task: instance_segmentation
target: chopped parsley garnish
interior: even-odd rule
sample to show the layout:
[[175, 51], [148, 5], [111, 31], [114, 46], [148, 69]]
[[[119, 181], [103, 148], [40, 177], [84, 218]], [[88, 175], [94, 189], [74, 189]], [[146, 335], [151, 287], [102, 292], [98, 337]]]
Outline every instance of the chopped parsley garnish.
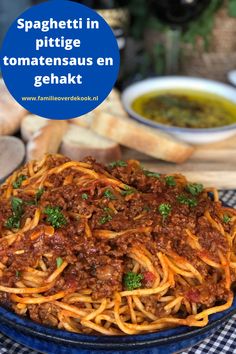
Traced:
[[103, 210], [107, 213], [109, 214], [113, 212], [111, 208], [107, 207], [103, 207], [105, 208]]
[[125, 289], [129, 290], [133, 290], [141, 287], [142, 283], [140, 282], [143, 280], [143, 276], [142, 274], [138, 274], [133, 272], [129, 272], [125, 274], [123, 278], [123, 282]]
[[119, 161], [115, 161], [108, 164], [108, 167], [114, 168], [115, 167], [126, 167], [127, 165], [127, 163], [126, 162], [122, 160], [117, 160]]
[[67, 221], [65, 217], [61, 211], [61, 208], [57, 206], [55, 207], [51, 207], [49, 206], [45, 208], [43, 212], [47, 215], [46, 221], [51, 224], [54, 228], [59, 228], [67, 224]]
[[115, 200], [116, 199], [115, 195], [108, 189], [107, 188], [104, 192], [104, 197], [108, 198], [106, 199]]
[[18, 229], [20, 227], [20, 223], [21, 217], [23, 213], [23, 201], [19, 198], [14, 197], [11, 199], [12, 215], [7, 220], [5, 224], [5, 227], [9, 229], [14, 229], [14, 228]]
[[87, 193], [83, 193], [82, 196], [81, 196], [83, 200], [87, 200], [88, 198], [88, 194]]
[[57, 268], [59, 268], [63, 263], [63, 259], [61, 257], [57, 257], [56, 262]]
[[148, 206], [145, 206], [144, 205], [143, 210], [148, 212], [152, 209]]
[[106, 207], [103, 209], [106, 214], [107, 215], [102, 216], [99, 220], [99, 224], [104, 224], [112, 220], [112, 216], [110, 214], [112, 211], [113, 210], [107, 207]]
[[203, 186], [202, 184], [192, 183], [193, 184], [189, 184], [186, 186], [186, 190], [194, 196], [196, 196], [202, 192], [203, 190]]
[[15, 274], [18, 279], [21, 275], [21, 272], [17, 270], [15, 273]]
[[99, 224], [102, 224], [100, 225], [107, 223], [107, 222], [112, 220], [112, 216], [108, 214], [109, 215], [102, 216], [99, 220]]
[[13, 184], [12, 183], [14, 189], [20, 188], [23, 181], [27, 179], [27, 176], [23, 175], [20, 175]]
[[143, 172], [146, 176], [151, 177], [160, 178], [160, 174], [158, 173], [146, 170], [143, 170]]
[[166, 184], [169, 186], [176, 186], [176, 182], [173, 176], [166, 176], [165, 179]]
[[167, 203], [163, 203], [159, 205], [158, 209], [159, 213], [163, 216], [163, 219], [166, 219], [169, 215], [172, 209], [171, 205]]
[[189, 205], [187, 206], [194, 207], [198, 205], [196, 204], [198, 204], [196, 199], [194, 198], [189, 198], [184, 195], [179, 195], [177, 198], [178, 202], [182, 204]]
[[11, 201], [11, 203], [12, 209], [14, 214], [19, 215], [21, 216], [23, 212], [23, 200], [19, 198], [15, 197], [13, 197]]
[[127, 186], [125, 186], [124, 190], [121, 191], [121, 195], [126, 196], [133, 194], [135, 191], [135, 189], [131, 187]]
[[37, 205], [43, 194], [45, 190], [43, 189], [45, 188], [42, 188], [38, 189], [33, 200], [23, 202], [26, 204], [29, 205]]
[[20, 218], [14, 215], [12, 215], [12, 216], [8, 218], [5, 224], [5, 227], [9, 229], [19, 229], [20, 227]]
[[225, 214], [224, 214], [223, 218], [223, 222], [227, 224], [231, 221], [231, 217], [229, 215]]
[[45, 192], [44, 188], [39, 188], [36, 193], [35, 195], [35, 199], [36, 205], [38, 202], [41, 198], [44, 192]]

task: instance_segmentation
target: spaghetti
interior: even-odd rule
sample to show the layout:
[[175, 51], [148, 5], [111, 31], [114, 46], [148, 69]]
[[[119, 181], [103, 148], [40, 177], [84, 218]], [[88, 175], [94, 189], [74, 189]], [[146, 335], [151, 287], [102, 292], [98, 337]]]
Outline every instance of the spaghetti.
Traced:
[[188, 182], [183, 175], [160, 175], [154, 172], [144, 170], [136, 160], [118, 161], [104, 167], [90, 157], [81, 162], [76, 162], [60, 155], [46, 155], [42, 161], [32, 161], [10, 176], [0, 188], [0, 304], [15, 311], [18, 315], [27, 316], [39, 323], [79, 333], [111, 335], [136, 334], [155, 331], [181, 325], [201, 327], [207, 325], [209, 315], [229, 308], [233, 300], [232, 285], [236, 278], [236, 211], [221, 205], [217, 191], [213, 189], [214, 201], [209, 195], [209, 189], [204, 189], [202, 185]]

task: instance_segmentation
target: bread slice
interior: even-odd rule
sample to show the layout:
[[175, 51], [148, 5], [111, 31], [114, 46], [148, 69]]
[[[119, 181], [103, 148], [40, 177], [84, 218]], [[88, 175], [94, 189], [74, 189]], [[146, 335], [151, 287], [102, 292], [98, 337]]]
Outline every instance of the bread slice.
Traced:
[[[119, 98], [119, 94], [117, 90], [113, 89], [107, 99], [96, 109], [82, 116], [77, 118], [70, 119], [66, 122], [86, 128], [90, 129], [93, 120], [97, 112], [100, 112], [100, 109], [104, 110], [105, 109], [109, 111], [111, 105], [115, 111], [119, 114], [124, 112], [124, 111]], [[27, 114], [23, 119], [21, 123], [21, 136], [24, 141], [28, 142], [36, 132], [46, 125], [50, 119], [43, 118], [39, 116], [32, 114]]]
[[73, 124], [75, 124], [82, 127], [90, 129], [92, 124], [93, 120], [97, 113], [102, 112], [100, 111], [116, 112], [116, 114], [126, 114], [122, 105], [119, 92], [117, 89], [113, 89], [109, 95], [103, 102], [101, 105], [100, 105], [94, 110], [84, 115], [77, 118], [70, 119], [69, 122]]
[[80, 160], [87, 156], [92, 156], [100, 162], [106, 163], [111, 161], [116, 160], [121, 158], [121, 153], [119, 145], [109, 139], [100, 136], [90, 130], [80, 126], [73, 124], [69, 124], [69, 127], [63, 139], [60, 150], [60, 153], [65, 155], [69, 157], [73, 160]]
[[[27, 147], [27, 159], [39, 159], [45, 152], [57, 152], [62, 139], [62, 143], [60, 152], [74, 160], [79, 160], [89, 155], [93, 156], [99, 161], [106, 163], [120, 158], [121, 156], [120, 148], [118, 144], [110, 140], [100, 136], [86, 128], [90, 125], [94, 114], [92, 112], [84, 116], [69, 121], [67, 134], [62, 126], [63, 121], [54, 121], [42, 118], [31, 114], [26, 116], [22, 122], [21, 127], [21, 134], [24, 141], [28, 142]], [[70, 123], [75, 121], [76, 124]], [[88, 124], [88, 119], [91, 122]], [[82, 121], [82, 127], [80, 125]]]
[[31, 139], [34, 134], [48, 123], [49, 120], [32, 114], [29, 114], [22, 120], [21, 125], [21, 136], [24, 141], [27, 142]]
[[178, 140], [172, 136], [154, 128], [149, 127], [145, 125], [135, 121], [128, 116], [123, 107], [119, 96], [116, 91], [112, 91], [108, 99], [104, 101], [95, 112], [95, 116], [91, 125], [91, 129], [102, 136], [109, 138], [120, 144], [146, 154], [155, 158], [177, 163], [183, 162], [190, 157], [194, 150], [192, 146]]
[[171, 162], [179, 163], [183, 162], [190, 157], [194, 150], [194, 148], [174, 138], [173, 137], [158, 130], [150, 128], [134, 121], [128, 117], [114, 115], [110, 113], [100, 112], [94, 119], [92, 125], [92, 130], [102, 136], [107, 137], [125, 146], [146, 154], [155, 158], [156, 158]]
[[89, 129], [91, 125], [92, 121], [94, 117], [95, 111], [92, 111], [82, 116], [77, 118], [69, 119], [69, 122], [73, 124], [75, 124], [82, 127], [87, 128]]
[[126, 116], [127, 114], [125, 110], [121, 101], [121, 99], [119, 91], [117, 89], [113, 89], [105, 100], [98, 106], [94, 112], [94, 116], [95, 114], [106, 111], [105, 112], [113, 114], [120, 116]]
[[23, 118], [27, 113], [27, 112], [21, 105], [16, 102], [7, 89], [3, 81], [4, 80], [0, 80], [0, 135], [10, 135], [15, 133], [20, 127], [21, 122]]
[[46, 125], [44, 125], [41, 129], [37, 130], [29, 141], [27, 145], [26, 154], [27, 160], [39, 160], [43, 157], [45, 153], [57, 153], [63, 137], [67, 131], [68, 123], [62, 120], [58, 121], [52, 120], [48, 120]]

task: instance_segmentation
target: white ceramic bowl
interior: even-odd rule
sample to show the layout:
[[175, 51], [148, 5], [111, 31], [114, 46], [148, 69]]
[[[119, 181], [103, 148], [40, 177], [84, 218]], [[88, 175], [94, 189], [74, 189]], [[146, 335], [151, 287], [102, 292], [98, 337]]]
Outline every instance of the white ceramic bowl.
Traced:
[[155, 128], [160, 129], [172, 134], [183, 141], [196, 144], [202, 144], [214, 142], [226, 139], [236, 134], [236, 123], [230, 125], [214, 128], [204, 128], [200, 129], [190, 128], [184, 128], [166, 125], [154, 122], [136, 113], [132, 108], [133, 101], [138, 97], [149, 92], [168, 89], [186, 89], [210, 93], [218, 95], [236, 104], [236, 89], [228, 85], [216, 81], [199, 78], [175, 76], [171, 76], [167, 77], [147, 79], [131, 85], [122, 92], [122, 101], [126, 110], [132, 118], [144, 124]]

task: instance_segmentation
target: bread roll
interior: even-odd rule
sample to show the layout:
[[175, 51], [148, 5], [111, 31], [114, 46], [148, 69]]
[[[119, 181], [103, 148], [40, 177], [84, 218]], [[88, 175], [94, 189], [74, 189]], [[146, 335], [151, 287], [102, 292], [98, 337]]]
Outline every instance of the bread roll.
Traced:
[[16, 169], [23, 163], [25, 155], [25, 147], [22, 141], [18, 138], [11, 136], [1, 136], [0, 139], [0, 183], [4, 182], [5, 178], [7, 177]]
[[3, 80], [0, 80], [0, 135], [10, 135], [15, 133], [20, 127], [21, 122], [23, 118], [27, 113], [27, 111], [15, 101], [15, 99], [11, 96], [4, 83]]
[[73, 160], [80, 160], [87, 156], [92, 156], [100, 162], [106, 163], [118, 159], [120, 159], [121, 155], [120, 148], [118, 144], [114, 142], [109, 139], [102, 137], [83, 127], [78, 126], [74, 124], [69, 124], [68, 130], [63, 139], [62, 144], [59, 152], [69, 157]]
[[67, 129], [68, 125], [67, 121], [59, 120], [61, 121], [48, 120], [46, 125], [45, 125], [34, 133], [34, 134], [27, 144], [27, 153], [26, 151], [27, 160], [38, 160], [42, 158], [45, 153], [57, 153], [63, 137]]
[[45, 119], [36, 115], [30, 114], [28, 114], [28, 115], [24, 117], [21, 123], [21, 136], [24, 141], [27, 142], [31, 139], [34, 134], [43, 127], [48, 124], [48, 119]]

